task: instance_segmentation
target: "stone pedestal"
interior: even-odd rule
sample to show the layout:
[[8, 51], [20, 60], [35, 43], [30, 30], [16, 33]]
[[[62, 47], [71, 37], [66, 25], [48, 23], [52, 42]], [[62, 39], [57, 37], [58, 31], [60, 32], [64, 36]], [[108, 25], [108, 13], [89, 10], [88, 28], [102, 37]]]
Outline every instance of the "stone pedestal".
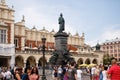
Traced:
[[56, 63], [58, 65], [63, 65], [64, 59], [63, 61], [64, 52], [67, 51], [67, 43], [68, 37], [67, 33], [63, 32], [59, 32], [54, 35], [55, 39], [55, 49], [58, 55], [58, 57]]
[[67, 33], [63, 32], [59, 32], [54, 35], [55, 39], [55, 47], [57, 51], [62, 51], [67, 50], [67, 41], [68, 37]]

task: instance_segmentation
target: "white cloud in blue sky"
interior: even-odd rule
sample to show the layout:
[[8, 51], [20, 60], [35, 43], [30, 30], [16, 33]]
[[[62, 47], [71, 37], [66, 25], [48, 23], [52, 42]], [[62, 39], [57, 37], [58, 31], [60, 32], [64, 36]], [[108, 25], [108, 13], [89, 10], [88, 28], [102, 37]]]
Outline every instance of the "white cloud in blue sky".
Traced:
[[31, 28], [35, 25], [37, 28], [38, 29], [42, 29], [44, 25], [50, 32], [53, 29], [55, 29], [55, 31], [58, 31], [59, 26], [58, 25], [58, 18], [60, 13], [62, 12], [66, 23], [66, 30], [67, 32], [71, 32], [73, 35], [77, 32], [81, 35], [82, 32], [86, 33], [85, 34], [86, 43], [93, 45], [97, 43], [98, 41], [101, 42], [105, 41], [106, 40], [113, 39], [117, 37], [120, 38], [120, 0], [6, 0], [7, 4], [10, 6], [14, 5], [15, 13], [15, 19], [16, 21], [20, 21], [22, 17], [22, 15], [25, 15], [26, 25], [27, 27]]

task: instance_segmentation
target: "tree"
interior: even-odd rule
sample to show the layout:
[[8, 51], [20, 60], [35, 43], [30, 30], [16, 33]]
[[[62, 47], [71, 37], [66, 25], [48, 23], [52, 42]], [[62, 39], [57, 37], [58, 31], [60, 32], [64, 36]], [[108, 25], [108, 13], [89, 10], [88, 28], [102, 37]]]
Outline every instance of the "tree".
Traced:
[[111, 63], [112, 58], [113, 58], [115, 57], [108, 55], [110, 54], [107, 54], [103, 56], [103, 64], [106, 65], [110, 65]]

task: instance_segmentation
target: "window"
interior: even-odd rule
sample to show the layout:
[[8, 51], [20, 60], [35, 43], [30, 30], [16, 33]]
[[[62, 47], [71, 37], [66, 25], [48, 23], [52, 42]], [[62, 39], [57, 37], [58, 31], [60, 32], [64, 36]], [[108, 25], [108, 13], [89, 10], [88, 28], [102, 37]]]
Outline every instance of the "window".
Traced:
[[102, 47], [102, 50], [105, 51], [106, 47]]
[[110, 50], [110, 53], [113, 53], [113, 50]]
[[120, 58], [120, 53], [119, 56]]
[[116, 46], [113, 47], [116, 48]]
[[109, 55], [113, 57], [113, 54]]
[[15, 48], [18, 48], [19, 47], [18, 42], [18, 38], [15, 38], [14, 42], [15, 46]]
[[110, 46], [111, 49], [114, 47]]
[[108, 49], [109, 49], [108, 45], [107, 48]]
[[32, 48], [32, 43], [31, 44], [30, 42], [29, 47]]
[[115, 48], [114, 52], [116, 53], [117, 51]]
[[81, 51], [83, 51], [83, 48], [81, 48]]
[[120, 48], [120, 44], [119, 43], [118, 48]]
[[117, 54], [115, 54], [115, 57], [117, 57]]
[[120, 49], [117, 51], [120, 52]]
[[88, 52], [90, 52], [90, 49], [88, 49]]
[[0, 28], [0, 43], [6, 43], [6, 36], [7, 38], [6, 34], [6, 30], [1, 30]]

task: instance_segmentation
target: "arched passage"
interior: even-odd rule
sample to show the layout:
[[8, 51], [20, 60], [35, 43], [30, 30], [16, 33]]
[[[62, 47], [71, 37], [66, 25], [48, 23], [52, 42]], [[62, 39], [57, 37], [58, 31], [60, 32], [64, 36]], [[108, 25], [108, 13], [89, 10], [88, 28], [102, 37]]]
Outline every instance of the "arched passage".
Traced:
[[15, 57], [15, 65], [19, 67], [24, 67], [24, 60], [22, 56], [20, 55], [19, 55]]
[[35, 66], [36, 66], [36, 61], [34, 57], [33, 56], [29, 56], [27, 59], [26, 66], [32, 66], [30, 67]]
[[97, 59], [93, 59], [92, 63], [95, 64], [97, 64]]
[[9, 64], [10, 62], [10, 56], [1, 56], [0, 54], [0, 67], [7, 67], [11, 65]]
[[43, 60], [46, 66], [47, 62], [46, 57], [44, 60], [43, 57], [41, 57], [38, 62], [38, 66], [43, 66]]
[[79, 58], [77, 62], [78, 65], [83, 64], [83, 59], [81, 58]]
[[90, 59], [88, 57], [85, 62], [85, 64], [90, 64]]

